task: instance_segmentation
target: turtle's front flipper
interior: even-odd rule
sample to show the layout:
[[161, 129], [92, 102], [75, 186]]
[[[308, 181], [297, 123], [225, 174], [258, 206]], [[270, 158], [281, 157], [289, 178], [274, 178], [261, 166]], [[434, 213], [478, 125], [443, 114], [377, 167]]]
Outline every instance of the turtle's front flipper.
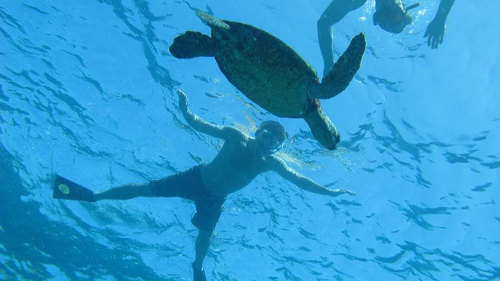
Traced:
[[216, 42], [210, 37], [199, 32], [188, 31], [183, 34], [175, 38], [173, 44], [169, 48], [170, 53], [177, 58], [190, 58], [203, 56], [208, 57], [215, 55], [216, 46]]
[[323, 79], [321, 84], [312, 91], [311, 97], [315, 98], [326, 99], [331, 98], [340, 93], [347, 87], [357, 71], [360, 67], [361, 61], [366, 45], [365, 37], [363, 33], [360, 33], [352, 39], [348, 48], [337, 61], [327, 75]]
[[309, 126], [314, 137], [326, 148], [330, 150], [334, 150], [340, 141], [340, 135], [337, 130], [335, 126], [328, 116], [322, 112], [319, 100], [316, 99], [311, 107], [311, 110], [303, 116], [304, 120], [306, 121]]

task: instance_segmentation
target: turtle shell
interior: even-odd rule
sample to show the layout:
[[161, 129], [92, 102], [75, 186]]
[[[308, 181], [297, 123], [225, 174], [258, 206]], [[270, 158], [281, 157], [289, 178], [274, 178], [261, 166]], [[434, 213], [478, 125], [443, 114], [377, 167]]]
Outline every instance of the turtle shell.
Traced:
[[315, 71], [291, 48], [279, 39], [264, 31], [249, 25], [228, 21], [223, 21], [228, 24], [230, 28], [222, 28], [212, 27], [212, 37], [217, 44], [215, 58], [221, 70], [231, 83], [251, 100], [273, 114], [282, 117], [301, 117], [308, 111], [312, 101], [308, 96], [309, 89], [315, 84], [319, 84], [319, 80]]

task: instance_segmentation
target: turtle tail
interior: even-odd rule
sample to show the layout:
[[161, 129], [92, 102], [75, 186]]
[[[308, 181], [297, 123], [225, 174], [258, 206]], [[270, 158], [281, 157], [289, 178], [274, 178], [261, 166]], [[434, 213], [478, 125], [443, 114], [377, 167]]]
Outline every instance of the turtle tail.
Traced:
[[366, 47], [366, 43], [364, 34], [360, 33], [353, 38], [348, 48], [340, 57], [329, 72], [326, 75], [319, 86], [312, 92], [311, 97], [315, 98], [326, 99], [331, 98], [342, 92], [349, 84], [360, 67], [362, 57]]
[[210, 57], [215, 55], [216, 45], [215, 41], [210, 37], [206, 35], [199, 32], [188, 31], [183, 34], [175, 38], [173, 44], [169, 48], [170, 53], [177, 58], [188, 58], [199, 57], [203, 56], [206, 57]]
[[304, 120], [306, 121], [310, 128], [313, 135], [321, 144], [321, 145], [330, 150], [334, 150], [337, 146], [340, 141], [340, 135], [337, 129], [333, 123], [326, 114], [324, 114], [321, 108], [319, 100], [315, 99], [313, 102], [311, 110], [303, 116]]

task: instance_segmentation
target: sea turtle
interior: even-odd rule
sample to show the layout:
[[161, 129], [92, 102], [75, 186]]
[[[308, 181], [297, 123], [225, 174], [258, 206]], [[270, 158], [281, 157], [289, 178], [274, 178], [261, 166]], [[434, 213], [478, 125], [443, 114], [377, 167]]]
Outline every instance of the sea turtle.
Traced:
[[319, 99], [328, 99], [342, 92], [348, 85], [359, 68], [366, 44], [364, 35], [361, 33], [354, 37], [346, 51], [338, 60], [326, 76], [320, 81], [317, 74], [295, 51], [280, 40], [272, 35], [251, 25], [219, 19], [202, 11], [197, 11], [198, 17], [211, 28], [211, 37], [198, 32], [188, 31], [175, 38], [169, 49], [171, 54], [177, 58], [190, 58], [204, 56], [214, 57], [223, 73], [232, 84], [251, 100], [278, 117], [304, 118], [316, 139], [325, 147], [331, 150], [335, 149], [340, 140], [340, 136], [335, 126], [327, 116], [322, 112]]

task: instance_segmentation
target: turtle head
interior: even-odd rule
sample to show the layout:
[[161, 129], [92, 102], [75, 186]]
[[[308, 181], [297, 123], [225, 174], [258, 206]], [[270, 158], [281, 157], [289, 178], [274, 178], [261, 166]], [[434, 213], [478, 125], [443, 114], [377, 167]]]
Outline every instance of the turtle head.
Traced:
[[330, 150], [334, 150], [337, 146], [340, 141], [340, 135], [336, 127], [326, 114], [323, 113], [319, 100], [316, 99], [311, 102], [309, 110], [303, 117], [309, 126], [314, 137], [326, 148]]
[[170, 53], [177, 58], [191, 58], [203, 56], [207, 57], [215, 55], [215, 48], [216, 44], [212, 38], [199, 32], [188, 31], [183, 34], [175, 38], [173, 44], [169, 48]]
[[417, 5], [412, 5], [406, 9], [404, 7], [401, 1], [387, 0], [377, 1], [376, 10], [373, 16], [373, 24], [378, 25], [383, 29], [388, 32], [397, 34], [402, 32], [406, 26], [412, 22], [412, 17], [409, 15], [408, 10], [419, 6]]
[[280, 150], [283, 146], [284, 142], [288, 136], [283, 126], [279, 122], [273, 121], [268, 120], [261, 123], [256, 132], [255, 135], [258, 145], [264, 153], [269, 155], [274, 153]]

